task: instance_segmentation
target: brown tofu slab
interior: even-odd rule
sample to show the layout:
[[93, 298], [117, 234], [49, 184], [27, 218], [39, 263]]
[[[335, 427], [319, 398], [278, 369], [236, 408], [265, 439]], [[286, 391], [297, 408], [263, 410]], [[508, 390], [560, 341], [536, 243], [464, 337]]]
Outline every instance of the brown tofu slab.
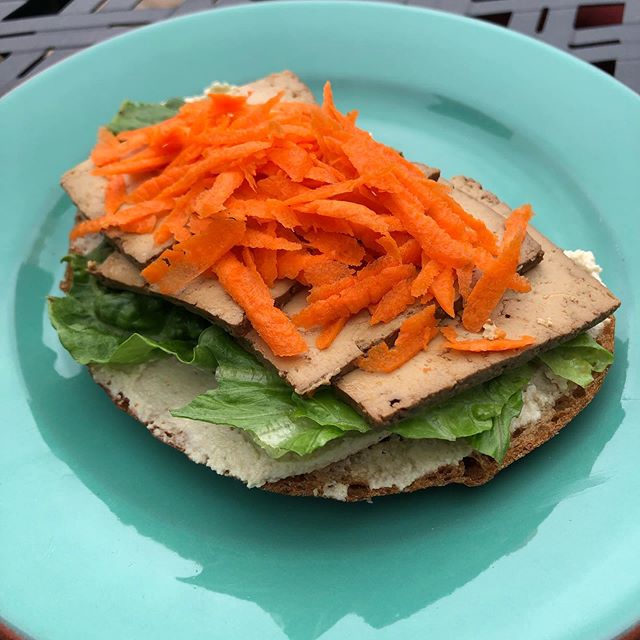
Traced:
[[[421, 307], [416, 307], [408, 310], [392, 322], [373, 326], [369, 325], [370, 314], [365, 311], [350, 319], [332, 345], [327, 349], [321, 351], [314, 346], [320, 330], [301, 331], [309, 347], [308, 352], [300, 356], [285, 358], [275, 356], [255, 331], [248, 331], [246, 338], [252, 348], [275, 367], [283, 378], [300, 394], [308, 394], [322, 385], [330, 383], [333, 379], [353, 366], [354, 360], [361, 356], [374, 344], [393, 335], [398, 329], [404, 319]], [[484, 221], [489, 228], [500, 237], [504, 228], [504, 217], [481, 202], [470, 197], [462, 191], [454, 188], [452, 192], [453, 197], [471, 214]], [[543, 254], [539, 243], [527, 236], [522, 248], [520, 271], [525, 271], [539, 262]], [[287, 314], [291, 316], [305, 306], [305, 293], [299, 293], [283, 308]]]
[[[94, 219], [104, 215], [104, 198], [107, 181], [105, 177], [92, 175], [93, 163], [89, 160], [85, 160], [62, 176], [61, 184], [84, 217]], [[237, 95], [250, 95], [249, 102], [256, 104], [265, 102], [280, 92], [284, 92], [284, 100], [315, 103], [315, 99], [311, 91], [296, 75], [289, 71], [283, 71], [242, 86], [230, 88], [228, 92]], [[122, 252], [141, 266], [147, 265], [173, 243], [169, 242], [160, 245], [156, 244], [152, 234], [132, 234], [109, 230], [104, 233]]]
[[[444, 349], [444, 339], [440, 336], [434, 339], [427, 350], [421, 353], [392, 373], [379, 374], [353, 370], [335, 382], [336, 388], [373, 423], [383, 425], [396, 421], [415, 408], [432, 405], [532, 359], [535, 355], [575, 336], [598, 323], [613, 313], [620, 303], [610, 291], [563, 254], [561, 250], [536, 230], [530, 229], [531, 234], [544, 250], [544, 260], [527, 274], [533, 288], [529, 294], [507, 293], [492, 316], [494, 323], [513, 337], [528, 335], [536, 337], [536, 343], [529, 348], [515, 352], [473, 354]], [[469, 191], [478, 192], [471, 180], [467, 185]], [[470, 337], [461, 331], [461, 338]]]
[[[244, 336], [251, 348], [276, 368], [281, 376], [300, 394], [307, 394], [321, 386], [329, 383], [374, 344], [394, 333], [405, 318], [413, 312], [408, 311], [389, 323], [372, 326], [369, 324], [370, 314], [366, 311], [362, 311], [348, 321], [330, 347], [321, 351], [314, 345], [320, 330], [300, 330], [308, 345], [307, 353], [294, 357], [279, 357], [274, 355], [266, 344], [253, 329]], [[291, 317], [305, 306], [307, 291], [296, 294], [282, 309]]]
[[[155, 294], [182, 305], [214, 322], [223, 326], [234, 335], [243, 335], [250, 327], [243, 310], [226, 292], [217, 280], [203, 276], [198, 277], [176, 296], [161, 295], [156, 286], [148, 284], [140, 274], [140, 268], [124, 255], [114, 251], [101, 263], [92, 267], [92, 272], [110, 286], [148, 294]], [[286, 280], [277, 282], [271, 291], [275, 300], [280, 301], [288, 298], [293, 282]]]

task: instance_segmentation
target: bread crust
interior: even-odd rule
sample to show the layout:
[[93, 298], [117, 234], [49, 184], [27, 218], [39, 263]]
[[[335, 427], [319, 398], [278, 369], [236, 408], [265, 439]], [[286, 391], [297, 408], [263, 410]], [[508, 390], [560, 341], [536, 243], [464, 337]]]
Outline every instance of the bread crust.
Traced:
[[[484, 484], [495, 477], [497, 473], [551, 439], [591, 402], [600, 389], [608, 370], [595, 374], [593, 383], [585, 389], [577, 387], [557, 400], [555, 404], [542, 418], [523, 427], [514, 433], [504, 461], [501, 465], [488, 456], [475, 452], [464, 458], [456, 465], [446, 465], [417, 479], [404, 489], [393, 486], [371, 489], [362, 479], [345, 475], [338, 477], [332, 471], [332, 465], [308, 474], [290, 477], [263, 485], [262, 489], [282, 494], [297, 496], [316, 496], [323, 497], [324, 487], [338, 482], [348, 487], [345, 500], [350, 502], [368, 500], [379, 496], [417, 491], [422, 489], [450, 484], [462, 484], [468, 486], [476, 486]], [[606, 349], [614, 351], [615, 319], [613, 315], [603, 329], [597, 341]]]

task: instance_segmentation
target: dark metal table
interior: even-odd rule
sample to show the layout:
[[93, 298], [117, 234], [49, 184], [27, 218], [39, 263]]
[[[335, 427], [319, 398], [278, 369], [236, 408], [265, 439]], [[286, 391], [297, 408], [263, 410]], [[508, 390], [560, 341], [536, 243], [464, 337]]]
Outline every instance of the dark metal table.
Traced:
[[[92, 44], [132, 29], [177, 15], [237, 4], [244, 0], [0, 0], [0, 95], [54, 63]], [[537, 38], [569, 52], [598, 67], [640, 93], [640, 0], [616, 1], [594, 0], [580, 4], [574, 0], [394, 0], [403, 4], [436, 8], [492, 22]]]

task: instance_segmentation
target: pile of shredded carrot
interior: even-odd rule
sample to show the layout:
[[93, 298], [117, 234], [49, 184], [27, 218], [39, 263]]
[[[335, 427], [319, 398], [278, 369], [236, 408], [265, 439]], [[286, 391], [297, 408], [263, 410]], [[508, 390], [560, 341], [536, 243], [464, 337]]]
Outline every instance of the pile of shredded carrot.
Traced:
[[[513, 211], [500, 244], [485, 224], [465, 211], [451, 196], [449, 187], [427, 179], [420, 169], [355, 125], [357, 113], [342, 114], [334, 105], [330, 83], [326, 83], [323, 106], [283, 101], [281, 94], [262, 104], [250, 104], [245, 97], [215, 93], [184, 105], [175, 117], [155, 125], [114, 135], [102, 128], [91, 156], [95, 174], [106, 178], [105, 216], [78, 223], [71, 237], [104, 231], [152, 234], [156, 242], [169, 247], [142, 271], [143, 277], [165, 295], [176, 295], [198, 276], [216, 277], [231, 297], [244, 309], [253, 327], [277, 356], [295, 356], [308, 350], [303, 330], [317, 329], [316, 345], [320, 350], [329, 347], [352, 316], [369, 311], [371, 324], [388, 323], [406, 314], [394, 345], [378, 344], [358, 364], [368, 371], [393, 371], [425, 347], [437, 333], [438, 318], [460, 314], [462, 325], [470, 332], [479, 332], [507, 290], [528, 291], [529, 283], [515, 271], [531, 210], [527, 205]], [[307, 306], [291, 318], [276, 306], [270, 289], [281, 279], [296, 281], [309, 288]], [[448, 348], [484, 351], [526, 347], [526, 341], [474, 339], [469, 345], [448, 334]]]

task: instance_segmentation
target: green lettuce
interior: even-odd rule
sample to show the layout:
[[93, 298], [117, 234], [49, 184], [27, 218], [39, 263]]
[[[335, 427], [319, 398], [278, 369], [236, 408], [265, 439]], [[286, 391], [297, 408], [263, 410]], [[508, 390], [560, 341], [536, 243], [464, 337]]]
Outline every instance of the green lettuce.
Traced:
[[180, 98], [173, 98], [161, 103], [151, 103], [127, 101], [123, 102], [118, 112], [107, 126], [110, 131], [115, 134], [122, 132], [149, 126], [168, 119], [176, 115], [184, 103], [184, 100]]
[[523, 387], [510, 396], [504, 404], [499, 414], [493, 418], [493, 423], [490, 429], [471, 436], [466, 438], [469, 445], [474, 449], [479, 452], [494, 458], [498, 463], [502, 463], [510, 443], [511, 431], [510, 427], [513, 420], [520, 415], [523, 405]]
[[209, 345], [218, 364], [215, 374], [217, 387], [198, 396], [185, 407], [172, 411], [174, 416], [233, 426], [244, 430], [249, 433], [255, 442], [273, 457], [279, 457], [290, 452], [305, 456], [350, 431], [367, 431], [368, 427], [364, 419], [350, 407], [338, 399], [330, 389], [321, 390], [313, 400], [304, 399], [293, 392], [290, 386], [241, 347], [221, 329], [211, 341]]
[[209, 369], [215, 368], [217, 363], [208, 344], [211, 335], [205, 331], [210, 326], [207, 321], [175, 305], [160, 299], [127, 291], [114, 291], [101, 284], [88, 270], [88, 260], [97, 256], [71, 255], [64, 259], [70, 264], [73, 275], [71, 288], [65, 297], [50, 297], [48, 301], [49, 317], [63, 345], [80, 364], [138, 364], [161, 356], [173, 356], [182, 362]]
[[532, 377], [533, 369], [529, 364], [514, 370], [506, 372], [494, 379], [456, 395], [434, 407], [422, 410], [394, 426], [391, 431], [405, 438], [433, 438], [453, 441], [464, 436], [471, 447], [502, 462], [510, 441], [510, 425], [512, 420], [520, 414], [523, 404], [523, 391]]
[[567, 342], [539, 355], [539, 359], [557, 375], [581, 386], [586, 387], [593, 382], [593, 372], [603, 372], [613, 361], [613, 354], [608, 351], [594, 340], [589, 334], [585, 333]]

